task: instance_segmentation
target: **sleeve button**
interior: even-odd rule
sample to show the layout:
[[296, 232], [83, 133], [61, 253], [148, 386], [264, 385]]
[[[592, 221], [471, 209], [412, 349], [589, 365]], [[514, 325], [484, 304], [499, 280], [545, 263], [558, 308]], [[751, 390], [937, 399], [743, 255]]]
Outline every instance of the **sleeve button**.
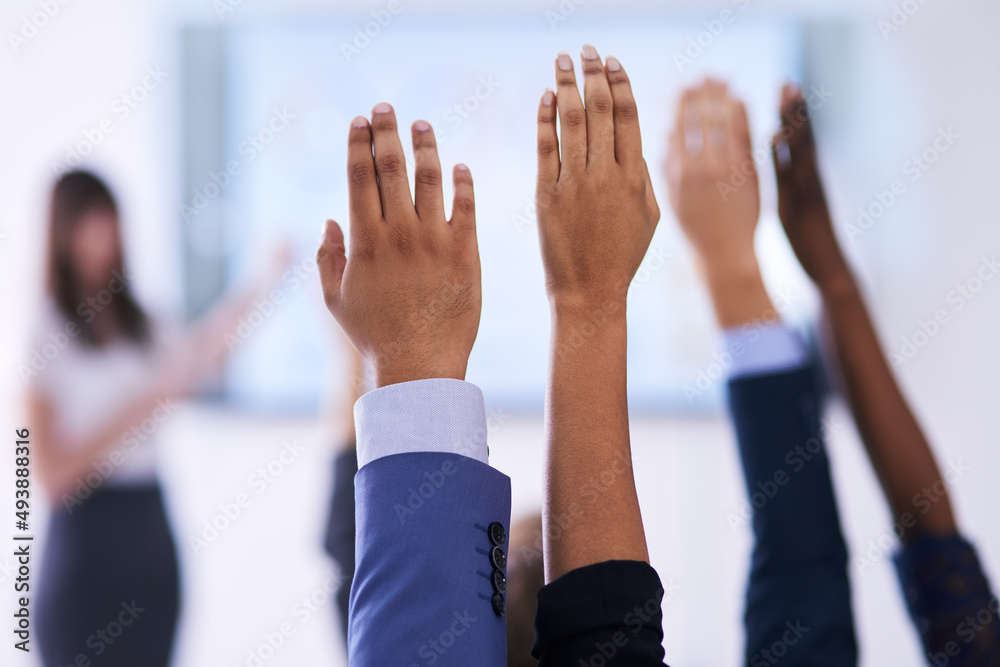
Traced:
[[506, 586], [506, 579], [504, 573], [499, 570], [494, 570], [491, 577], [492, 584], [496, 592], [501, 593], [505, 592]]
[[506, 608], [506, 604], [504, 596], [498, 592], [492, 596], [492, 605], [494, 613], [498, 616], [501, 617], [505, 615]]
[[490, 540], [493, 545], [498, 546], [503, 545], [506, 541], [507, 537], [505, 528], [500, 522], [494, 522], [489, 525], [488, 530]]
[[498, 546], [494, 546], [491, 550], [489, 555], [490, 557], [490, 561], [494, 568], [498, 570], [503, 570], [506, 565], [506, 556], [503, 550]]

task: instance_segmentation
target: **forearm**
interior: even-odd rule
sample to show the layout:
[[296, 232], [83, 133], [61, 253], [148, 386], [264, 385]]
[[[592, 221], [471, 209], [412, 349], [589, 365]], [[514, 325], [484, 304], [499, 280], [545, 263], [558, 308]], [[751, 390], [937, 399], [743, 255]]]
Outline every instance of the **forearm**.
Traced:
[[239, 327], [241, 321], [253, 310], [255, 300], [263, 297], [263, 291], [255, 286], [236, 288], [226, 294], [206, 312], [187, 325], [182, 334], [182, 340], [196, 354], [200, 364], [209, 365], [218, 363], [231, 349], [231, 339]]
[[705, 264], [705, 282], [711, 296], [716, 317], [720, 327], [725, 328], [735, 327], [749, 322], [760, 321], [775, 313], [774, 309], [763, 282], [757, 262], [751, 251], [750, 255], [743, 260], [722, 262], [714, 260]]
[[545, 555], [546, 581], [551, 581], [574, 569], [609, 560], [649, 561], [634, 482], [630, 452], [626, 379], [626, 348], [627, 340], [624, 298], [591, 307], [555, 305], [553, 311], [551, 365], [547, 399], [547, 449], [545, 513]]
[[[943, 488], [942, 475], [927, 441], [896, 381], [878, 342], [878, 338], [856, 283], [843, 281], [838, 289], [824, 289], [823, 299], [831, 333], [842, 371], [848, 399], [861, 436], [894, 515], [898, 517], [908, 513], [916, 519], [918, 529], [940, 534], [955, 532], [955, 523], [949, 498]], [[929, 491], [935, 500], [925, 511], [918, 511], [913, 499]]]
[[[462, 635], [439, 664], [499, 667], [504, 658], [506, 555], [509, 551], [510, 479], [488, 465], [484, 395], [473, 385], [449, 379], [400, 382], [368, 393], [356, 405], [359, 473], [341, 480], [353, 483], [355, 506], [355, 573], [351, 584], [349, 662], [353, 666], [417, 663], [435, 650], [427, 642], [449, 626]], [[456, 619], [469, 619], [455, 627]]]
[[[729, 408], [737, 438], [749, 503], [743, 508], [752, 518], [754, 544], [746, 601], [746, 664], [761, 664], [773, 642], [784, 633], [789, 622], [809, 628], [809, 632], [790, 647], [784, 665], [856, 665], [857, 650], [852, 621], [846, 545], [842, 534], [826, 449], [827, 429], [822, 426], [819, 394], [811, 363], [796, 368], [739, 377], [728, 382]], [[730, 527], [741, 524], [739, 517], [730, 514]], [[755, 353], [750, 344], [743, 359]]]
[[734, 273], [710, 285], [716, 312], [732, 344], [742, 346], [729, 370], [728, 399], [748, 494], [752, 505], [752, 523], [755, 541], [747, 597], [746, 624], [746, 662], [754, 664], [787, 628], [787, 622], [800, 622], [811, 630], [792, 647], [786, 660], [791, 664], [813, 664], [824, 655], [822, 664], [854, 664], [856, 647], [851, 621], [849, 584], [846, 572], [847, 553], [840, 527], [821, 425], [818, 393], [804, 346], [777, 321], [750, 334], [740, 333], [748, 322], [767, 320], [765, 313], [774, 314], [757, 267], [742, 274]]

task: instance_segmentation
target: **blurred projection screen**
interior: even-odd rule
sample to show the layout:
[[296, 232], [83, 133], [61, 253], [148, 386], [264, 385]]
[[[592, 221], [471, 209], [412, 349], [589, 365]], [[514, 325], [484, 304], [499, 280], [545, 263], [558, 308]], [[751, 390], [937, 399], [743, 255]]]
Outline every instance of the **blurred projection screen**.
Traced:
[[[787, 313], [795, 314], [809, 305], [808, 290], [779, 230], [774, 209], [774, 184], [766, 142], [776, 127], [779, 90], [785, 79], [802, 80], [801, 26], [792, 22], [750, 20], [736, 11], [723, 36], [713, 37], [703, 22], [664, 15], [658, 19], [571, 17], [553, 27], [537, 16], [492, 22], [473, 30], [454, 19], [435, 22], [398, 15], [362, 48], [355, 46], [356, 28], [372, 18], [361, 16], [338, 23], [233, 26], [222, 35], [224, 142], [219, 170], [234, 161], [240, 169], [218, 196], [225, 231], [198, 252], [224, 263], [231, 278], [253, 271], [261, 250], [224, 241], [262, 235], [291, 239], [299, 253], [298, 276], [283, 282], [282, 316], [266, 322], [239, 346], [227, 376], [227, 395], [240, 406], [310, 410], [343, 370], [344, 360], [330, 357], [330, 341], [339, 335], [319, 296], [318, 276], [308, 258], [315, 253], [323, 220], [333, 217], [347, 229], [346, 134], [351, 119], [383, 100], [394, 104], [409, 155], [409, 123], [422, 118], [435, 126], [446, 181], [455, 162], [468, 163], [476, 183], [478, 234], [483, 269], [484, 309], [467, 379], [481, 386], [489, 404], [513, 411], [538, 412], [542, 406], [548, 343], [548, 308], [538, 247], [534, 204], [536, 111], [540, 96], [553, 79], [553, 60], [560, 49], [577, 56], [583, 43], [593, 43], [602, 55], [616, 55], [631, 77], [642, 123], [644, 150], [663, 215], [645, 262], [634, 282], [629, 303], [629, 374], [631, 406], [640, 411], [700, 412], [717, 410], [720, 404], [718, 338], [710, 308], [683, 237], [670, 213], [663, 167], [668, 129], [681, 86], [709, 74], [737, 82], [749, 110], [762, 186], [762, 217], [758, 243], [766, 278], [777, 303], [789, 294]], [[210, 174], [194, 174], [187, 182], [210, 182]]]

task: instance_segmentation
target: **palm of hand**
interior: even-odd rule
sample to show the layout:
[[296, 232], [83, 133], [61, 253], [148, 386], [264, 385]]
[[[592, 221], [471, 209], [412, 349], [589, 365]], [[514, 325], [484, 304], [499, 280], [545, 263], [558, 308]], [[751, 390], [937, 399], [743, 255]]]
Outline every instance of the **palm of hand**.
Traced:
[[772, 147], [778, 190], [778, 212], [789, 241], [803, 268], [813, 281], [822, 287], [845, 277], [849, 271], [836, 239], [819, 172], [814, 138], [806, 104], [796, 89], [786, 86], [781, 103], [782, 128], [774, 138]]
[[708, 81], [702, 86], [685, 91], [675, 129], [671, 135], [666, 167], [671, 203], [683, 230], [705, 263], [744, 261], [753, 255], [753, 238], [760, 210], [758, 178], [752, 155], [746, 113], [741, 103], [729, 97], [724, 84]]

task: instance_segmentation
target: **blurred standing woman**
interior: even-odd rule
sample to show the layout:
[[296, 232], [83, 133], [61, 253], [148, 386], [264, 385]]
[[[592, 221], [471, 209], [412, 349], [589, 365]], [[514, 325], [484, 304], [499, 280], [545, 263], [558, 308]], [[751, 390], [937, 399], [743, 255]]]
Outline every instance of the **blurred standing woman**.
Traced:
[[175, 409], [171, 399], [187, 392], [224, 349], [223, 334], [241, 304], [233, 302], [215, 310], [174, 345], [167, 345], [134, 297], [124, 263], [118, 211], [113, 195], [102, 181], [88, 172], [69, 172], [57, 182], [51, 200], [48, 249], [48, 303], [33, 348], [39, 350], [62, 332], [67, 342], [29, 381], [28, 410], [37, 453], [35, 472], [52, 500], [52, 517], [43, 548], [44, 555], [36, 601], [37, 635], [45, 667], [75, 663], [82, 654], [95, 666], [159, 667], [168, 665], [179, 612], [179, 580], [177, 554], [168, 524], [156, 468], [157, 428]]

